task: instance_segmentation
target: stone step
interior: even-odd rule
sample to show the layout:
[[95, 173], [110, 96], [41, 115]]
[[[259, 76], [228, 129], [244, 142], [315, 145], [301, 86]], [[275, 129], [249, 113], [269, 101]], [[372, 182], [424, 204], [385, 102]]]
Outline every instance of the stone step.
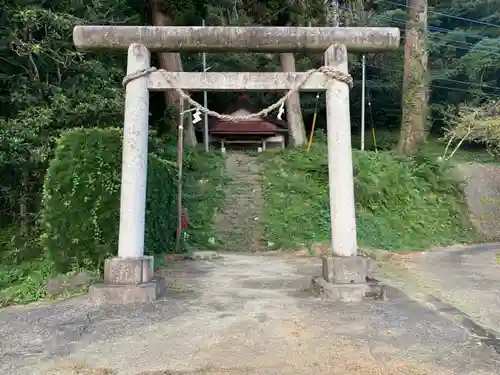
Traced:
[[219, 232], [223, 238], [223, 242], [227, 250], [244, 251], [259, 251], [265, 246], [263, 238], [264, 236], [264, 229], [261, 219], [263, 212], [263, 194], [262, 177], [259, 171], [259, 168], [254, 157], [241, 153], [228, 153], [226, 156], [226, 171], [230, 179], [226, 189], [226, 199], [225, 204], [219, 213], [218, 224]]

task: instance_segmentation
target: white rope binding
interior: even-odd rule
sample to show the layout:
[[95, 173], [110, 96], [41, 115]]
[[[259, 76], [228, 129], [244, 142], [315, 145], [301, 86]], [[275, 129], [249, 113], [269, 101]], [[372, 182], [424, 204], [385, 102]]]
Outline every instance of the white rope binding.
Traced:
[[[235, 121], [245, 121], [268, 116], [272, 112], [282, 106], [294, 93], [298, 92], [301, 88], [313, 74], [319, 72], [324, 74], [330, 79], [334, 79], [347, 84], [351, 89], [353, 86], [353, 79], [351, 75], [334, 68], [327, 66], [323, 66], [317, 69], [312, 69], [304, 73], [294, 86], [281, 98], [276, 102], [268, 107], [258, 112], [247, 115], [238, 116], [234, 116], [226, 114], [221, 114], [205, 107], [193, 99], [184, 91], [176, 86], [174, 82], [164, 73], [165, 78], [171, 87], [179, 94], [181, 98], [187, 101], [194, 107], [200, 111], [214, 117], [222, 120]], [[131, 73], [123, 78], [122, 85], [125, 87], [133, 80], [146, 76], [154, 72], [169, 73], [165, 70], [151, 67]]]

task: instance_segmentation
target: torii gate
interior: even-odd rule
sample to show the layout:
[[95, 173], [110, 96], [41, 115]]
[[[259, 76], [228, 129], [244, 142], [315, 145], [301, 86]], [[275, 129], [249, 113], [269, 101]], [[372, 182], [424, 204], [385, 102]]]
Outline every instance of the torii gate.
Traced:
[[[126, 95], [125, 104], [118, 257], [107, 259], [105, 266], [105, 284], [92, 288], [91, 297], [98, 301], [114, 302], [147, 301], [156, 299], [162, 282], [153, 278], [153, 257], [144, 257], [144, 244], [149, 104], [149, 90], [157, 91], [174, 89], [192, 91], [283, 91], [297, 89], [316, 92], [326, 89], [330, 210], [331, 214], [332, 254], [323, 258], [323, 275], [312, 282], [330, 298], [349, 301], [362, 299], [366, 292], [367, 261], [357, 255], [357, 248], [349, 102], [349, 79], [332, 79], [332, 72], [352, 80], [348, 74], [347, 52], [379, 52], [397, 50], [401, 34], [398, 28], [339, 27], [229, 27], [75, 26], [73, 33], [74, 45], [81, 50], [128, 50]], [[150, 52], [184, 52], [194, 52], [324, 52], [326, 70], [311, 73], [265, 72], [167, 72], [150, 69]], [[299, 89], [296, 82], [304, 80]]]

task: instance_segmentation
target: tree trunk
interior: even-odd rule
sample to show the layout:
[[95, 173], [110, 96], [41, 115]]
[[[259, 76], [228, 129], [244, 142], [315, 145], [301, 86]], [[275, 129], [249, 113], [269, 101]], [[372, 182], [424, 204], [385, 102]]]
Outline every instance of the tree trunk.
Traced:
[[404, 68], [403, 88], [402, 121], [400, 137], [397, 149], [399, 153], [408, 155], [418, 151], [426, 139], [426, 132], [428, 112], [428, 75], [427, 66], [428, 62], [427, 41], [427, 0], [407, 0], [408, 6], [408, 16], [405, 37]]
[[[295, 92], [286, 102], [286, 114], [288, 125], [289, 134], [291, 138], [291, 142], [294, 147], [301, 146], [306, 144], [306, 134], [303, 119], [301, 108], [300, 97], [299, 93]], [[295, 61], [293, 53], [281, 53], [280, 58], [281, 68], [283, 72], [295, 72]]]
[[[158, 53], [158, 59], [160, 68], [166, 70], [166, 71], [179, 72], [183, 71], [180, 53]], [[169, 16], [162, 12], [156, 0], [151, 0], [152, 22], [153, 26], [172, 26], [173, 24], [172, 20]], [[186, 146], [196, 146], [197, 142], [194, 128], [191, 117], [192, 116], [186, 115], [185, 119], [184, 138]], [[175, 91], [171, 90], [167, 91], [164, 91], [165, 101], [165, 106], [174, 105], [179, 108], [181, 98]], [[177, 109], [177, 113], [174, 117], [176, 124], [179, 120]], [[184, 105], [185, 110], [189, 109], [189, 105], [186, 101]]]

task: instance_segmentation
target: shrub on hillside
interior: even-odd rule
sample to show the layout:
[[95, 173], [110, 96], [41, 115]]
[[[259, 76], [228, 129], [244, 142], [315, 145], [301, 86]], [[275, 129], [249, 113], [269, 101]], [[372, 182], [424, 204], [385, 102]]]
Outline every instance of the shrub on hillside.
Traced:
[[[354, 151], [353, 166], [355, 178], [356, 211], [360, 246], [377, 247], [391, 250], [420, 249], [435, 245], [446, 245], [469, 240], [472, 235], [464, 214], [464, 200], [460, 185], [453, 177], [450, 165], [422, 155], [409, 158], [400, 158], [389, 152], [370, 152]], [[312, 152], [308, 153], [302, 149], [290, 149], [281, 154], [263, 154], [266, 202], [266, 230], [269, 241], [281, 247], [302, 246], [316, 242], [330, 241], [330, 219], [328, 195], [328, 164], [325, 141], [313, 143]]]
[[[375, 141], [373, 138], [373, 134], [371, 130], [367, 130], [365, 137], [365, 151], [386, 150], [391, 150], [395, 148], [398, 142], [399, 138], [399, 133], [389, 130], [381, 129], [375, 131]], [[361, 138], [359, 134], [352, 134], [352, 147], [355, 149], [360, 149], [361, 143]]]
[[[44, 250], [59, 270], [64, 272], [73, 267], [101, 267], [104, 259], [109, 256], [116, 254], [118, 241], [122, 139], [122, 132], [118, 129], [76, 129], [64, 133], [57, 142], [56, 150], [45, 177], [41, 221], [42, 235], [41, 240]], [[147, 204], [145, 243], [147, 254], [166, 251], [172, 244], [172, 234], [175, 230], [176, 218], [174, 212], [176, 187], [175, 178], [175, 167], [169, 162], [150, 154], [148, 160]]]
[[[214, 220], [215, 214], [221, 207], [225, 198], [225, 187], [228, 177], [225, 173], [224, 157], [217, 151], [206, 152], [201, 148], [184, 148], [183, 155], [183, 204], [189, 211], [189, 227], [186, 231], [188, 235], [183, 240], [184, 249], [190, 247], [198, 249], [209, 248], [217, 248], [219, 239]], [[155, 155], [167, 160], [175, 160], [177, 156], [177, 134], [170, 134], [154, 140]]]
[[478, 107], [461, 106], [458, 116], [452, 116], [450, 119], [453, 126], [445, 132], [445, 137], [448, 141], [457, 143], [462, 139], [466, 141], [485, 145], [488, 151], [496, 157], [500, 157], [500, 100], [492, 100]]

